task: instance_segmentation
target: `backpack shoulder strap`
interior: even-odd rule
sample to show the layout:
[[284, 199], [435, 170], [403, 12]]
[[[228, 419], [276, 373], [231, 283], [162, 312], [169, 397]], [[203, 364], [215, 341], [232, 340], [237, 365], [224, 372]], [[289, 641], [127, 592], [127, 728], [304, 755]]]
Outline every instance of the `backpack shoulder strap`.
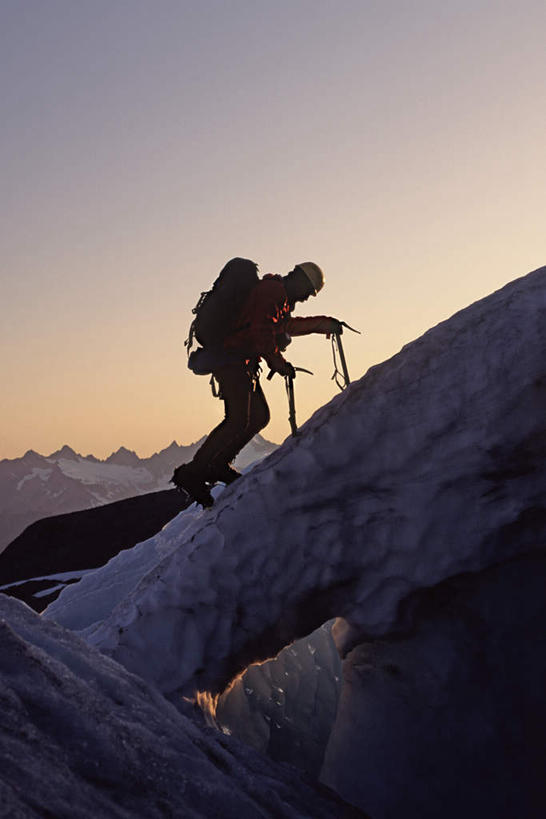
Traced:
[[[191, 323], [189, 329], [188, 336], [184, 343], [187, 353], [189, 358], [194, 341], [195, 337], [195, 327], [196, 319], [194, 318]], [[195, 316], [198, 312], [202, 306], [206, 298], [212, 290], [201, 292], [200, 297], [196, 305], [192, 310], [192, 314]]]

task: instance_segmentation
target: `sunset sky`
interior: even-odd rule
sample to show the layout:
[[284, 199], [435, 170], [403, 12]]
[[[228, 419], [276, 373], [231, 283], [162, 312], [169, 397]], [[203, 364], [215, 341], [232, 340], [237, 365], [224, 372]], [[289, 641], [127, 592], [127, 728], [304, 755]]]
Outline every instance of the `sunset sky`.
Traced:
[[[221, 419], [222, 404], [211, 396], [207, 380], [187, 371], [183, 344], [195, 302], [231, 256], [254, 258], [263, 273], [286, 273], [299, 261], [314, 260], [325, 270], [326, 288], [297, 312], [334, 315], [363, 330], [363, 336], [344, 335], [348, 365], [354, 379], [435, 324], [510, 281], [546, 263], [546, 4], [539, 0], [149, 0], [4, 0], [0, 3], [1, 173], [1, 399], [0, 458], [21, 456], [29, 447], [47, 455], [64, 444], [102, 458], [122, 444], [144, 457], [176, 440], [185, 444], [198, 439]], [[329, 341], [316, 336], [295, 340], [286, 356], [316, 374], [295, 380], [299, 422], [336, 394]], [[280, 442], [289, 432], [283, 381], [264, 383], [273, 418], [263, 435]]]

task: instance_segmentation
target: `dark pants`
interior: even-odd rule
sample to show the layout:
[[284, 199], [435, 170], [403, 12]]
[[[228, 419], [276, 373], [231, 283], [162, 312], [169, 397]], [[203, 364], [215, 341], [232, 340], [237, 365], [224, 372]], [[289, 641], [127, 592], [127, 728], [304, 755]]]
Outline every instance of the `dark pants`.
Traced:
[[253, 378], [242, 364], [226, 366], [215, 371], [214, 375], [219, 384], [225, 408], [225, 418], [210, 434], [194, 456], [193, 462], [208, 479], [214, 479], [216, 470], [221, 469], [231, 462], [244, 446], [262, 429], [267, 425], [270, 419], [269, 409], [258, 378]]

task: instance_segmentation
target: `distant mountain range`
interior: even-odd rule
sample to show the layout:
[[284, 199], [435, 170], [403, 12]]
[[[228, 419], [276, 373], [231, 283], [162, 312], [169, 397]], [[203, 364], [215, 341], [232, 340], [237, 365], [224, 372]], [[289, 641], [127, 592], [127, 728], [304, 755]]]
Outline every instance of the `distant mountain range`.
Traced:
[[[186, 447], [174, 441], [163, 450], [147, 458], [141, 458], [133, 451], [121, 447], [103, 461], [92, 455], [83, 456], [66, 445], [47, 457], [30, 449], [22, 458], [0, 460], [0, 553], [30, 524], [42, 518], [91, 508], [143, 494], [168, 489], [169, 481], [176, 466], [191, 459], [203, 439]], [[277, 446], [258, 435], [242, 450], [235, 463], [241, 469], [273, 452]]]

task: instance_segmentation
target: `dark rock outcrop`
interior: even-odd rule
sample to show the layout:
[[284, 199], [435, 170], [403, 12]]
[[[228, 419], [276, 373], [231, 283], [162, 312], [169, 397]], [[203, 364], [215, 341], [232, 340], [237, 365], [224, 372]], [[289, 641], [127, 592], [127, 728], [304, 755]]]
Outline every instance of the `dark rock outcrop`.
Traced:
[[[23, 600], [37, 611], [42, 611], [60, 592], [64, 585], [55, 580], [23, 583], [19, 581], [67, 572], [96, 568], [103, 565], [113, 556], [152, 536], [188, 505], [186, 498], [174, 489], [144, 495], [86, 510], [45, 518], [32, 524], [0, 554], [0, 586], [8, 586], [4, 592]], [[34, 597], [36, 592], [43, 591], [49, 587], [56, 590], [49, 595]]]

